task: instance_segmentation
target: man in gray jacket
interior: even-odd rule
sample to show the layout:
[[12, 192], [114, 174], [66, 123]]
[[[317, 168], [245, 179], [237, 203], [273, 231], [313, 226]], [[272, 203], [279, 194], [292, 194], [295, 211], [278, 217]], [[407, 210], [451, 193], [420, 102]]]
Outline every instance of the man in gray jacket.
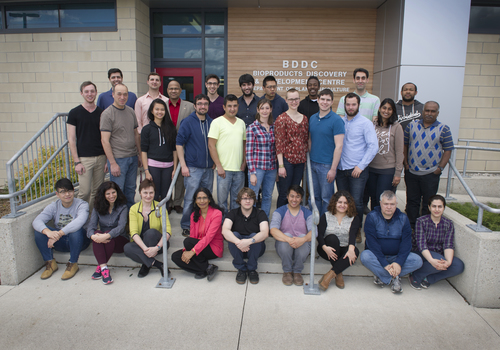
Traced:
[[[52, 276], [53, 272], [57, 271], [58, 267], [53, 255], [52, 248], [62, 252], [70, 252], [70, 258], [66, 270], [62, 276], [61, 280], [67, 280], [73, 277], [79, 269], [77, 262], [81, 251], [89, 247], [90, 241], [86, 236], [86, 231], [83, 227], [88, 218], [89, 212], [89, 204], [82, 199], [74, 198], [74, 188], [72, 182], [66, 178], [62, 178], [55, 183], [56, 195], [59, 199], [48, 205], [35, 219], [32, 225], [35, 231], [35, 241], [37, 246], [40, 251], [45, 262], [46, 268], [42, 274], [40, 279], [46, 279]], [[51, 219], [54, 223], [55, 228], [46, 225]]]

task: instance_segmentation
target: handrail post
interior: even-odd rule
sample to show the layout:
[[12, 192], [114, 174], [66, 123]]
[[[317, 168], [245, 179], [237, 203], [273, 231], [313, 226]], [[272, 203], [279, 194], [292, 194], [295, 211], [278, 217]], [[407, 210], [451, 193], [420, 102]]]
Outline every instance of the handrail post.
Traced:
[[[455, 198], [450, 196], [451, 185], [452, 171], [452, 167], [450, 166], [448, 167], [447, 182], [445, 199], [448, 200], [456, 200]], [[455, 164], [456, 160], [456, 150], [452, 150], [452, 153], [450, 161], [454, 164]]]
[[[70, 146], [66, 145], [65, 149], [66, 173], [66, 178], [70, 180], [71, 182], [71, 176], [69, 151], [69, 147]], [[67, 141], [68, 139], [67, 133], [67, 129], [64, 125], [60, 128], [63, 130], [63, 138], [64, 136], [63, 142]]]
[[307, 177], [310, 187], [310, 206], [312, 210], [313, 220], [313, 225], [311, 241], [310, 264], [310, 282], [304, 284], [304, 294], [309, 295], [320, 295], [320, 291], [318, 285], [314, 283], [314, 275], [315, 253], [316, 244], [317, 226], [319, 223], [319, 212], [316, 205], [314, 195], [314, 189], [312, 181], [312, 174], [311, 170], [310, 157], [308, 152], [307, 157], [307, 162], [306, 166], [307, 172], [308, 177]]
[[306, 160], [306, 164], [304, 167], [303, 176], [302, 183], [303, 181], [304, 196], [302, 200], [302, 205], [305, 207], [307, 203], [307, 188], [308, 190], [307, 181], [308, 177], [307, 176], [307, 162]]
[[[468, 156], [469, 149], [467, 148], [465, 151], [464, 161], [463, 170], [463, 177], [466, 177], [466, 171]], [[466, 145], [467, 147], [470, 146], [470, 141], [467, 141]]]
[[[12, 193], [16, 192], [15, 189], [15, 180], [14, 176], [13, 165], [12, 164], [8, 164], [6, 170], [7, 174], [8, 184], [9, 193]], [[10, 217], [16, 217], [21, 215], [24, 213], [18, 213], [17, 210], [17, 199], [16, 197], [12, 197], [8, 200], [10, 201], [10, 206], [11, 210]]]

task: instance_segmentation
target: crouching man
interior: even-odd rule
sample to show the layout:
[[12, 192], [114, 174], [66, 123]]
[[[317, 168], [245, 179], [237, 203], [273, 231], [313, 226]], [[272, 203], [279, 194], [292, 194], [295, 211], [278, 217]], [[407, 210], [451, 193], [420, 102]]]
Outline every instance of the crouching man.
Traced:
[[392, 191], [386, 190], [380, 195], [380, 207], [377, 207], [368, 214], [366, 218], [365, 225], [366, 243], [365, 250], [361, 253], [360, 257], [362, 264], [375, 274], [374, 284], [381, 286], [392, 284], [391, 289], [393, 293], [400, 293], [403, 291], [400, 277], [410, 273], [418, 269], [422, 266], [422, 259], [416, 254], [410, 252], [412, 247], [412, 240], [411, 236], [412, 232], [408, 217], [397, 208], [397, 199], [395, 195]]
[[236, 280], [237, 284], [245, 284], [248, 275], [249, 282], [256, 285], [259, 281], [259, 276], [257, 272], [257, 264], [258, 258], [264, 254], [266, 247], [264, 242], [269, 234], [269, 225], [267, 216], [265, 212], [255, 207], [256, 195], [254, 191], [247, 187], [243, 187], [237, 195], [236, 202], [240, 207], [229, 211], [226, 216], [222, 229], [222, 233], [224, 237], [228, 242], [228, 247], [230, 252], [233, 257], [233, 266], [238, 270]]
[[[45, 262], [46, 268], [42, 274], [40, 279], [46, 279], [52, 276], [53, 272], [57, 271], [58, 267], [53, 255], [52, 248], [61, 252], [70, 252], [70, 258], [66, 269], [61, 278], [63, 280], [67, 280], [73, 277], [79, 269], [77, 262], [81, 251], [89, 247], [90, 241], [86, 236], [86, 231], [83, 227], [88, 218], [89, 212], [89, 204], [82, 199], [74, 198], [74, 188], [72, 182], [66, 178], [62, 178], [55, 183], [56, 195], [59, 199], [48, 205], [35, 219], [32, 225], [35, 231], [35, 240]], [[55, 229], [46, 225], [51, 219], [54, 223]]]
[[282, 280], [283, 284], [289, 286], [293, 284], [299, 286], [303, 285], [303, 278], [301, 274], [304, 267], [304, 263], [310, 253], [311, 247], [312, 225], [312, 214], [310, 210], [300, 205], [304, 194], [303, 189], [298, 185], [292, 185], [288, 190], [287, 196], [288, 204], [280, 207], [273, 212], [270, 231], [272, 236], [276, 239], [275, 247], [277, 253], [282, 260], [283, 274]]

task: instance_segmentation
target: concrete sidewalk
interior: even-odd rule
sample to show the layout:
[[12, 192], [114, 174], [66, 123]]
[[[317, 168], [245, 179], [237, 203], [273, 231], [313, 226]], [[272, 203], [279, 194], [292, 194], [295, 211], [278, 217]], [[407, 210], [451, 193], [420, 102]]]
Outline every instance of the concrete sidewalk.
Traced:
[[211, 283], [206, 280], [195, 280], [191, 274], [180, 270], [172, 270], [172, 275], [177, 279], [172, 289], [154, 288], [161, 275], [154, 269], [143, 279], [137, 279], [138, 269], [121, 267], [111, 268], [114, 284], [105, 285], [90, 278], [95, 266], [82, 266], [74, 278], [67, 281], [60, 280], [65, 265], [59, 264], [59, 270], [48, 280], [40, 280], [41, 269], [18, 286], [0, 286], [0, 346], [4, 349], [141, 349], [149, 348], [178, 349], [354, 349], [399, 349], [403, 347], [418, 349], [498, 349], [500, 344], [500, 309], [474, 309], [445, 281], [440, 281], [427, 290], [413, 290], [405, 277], [403, 283], [404, 292], [400, 295], [393, 295], [388, 288], [374, 286], [372, 277], [345, 277], [345, 290], [338, 289], [333, 285], [319, 296], [304, 295], [302, 287], [284, 286], [281, 282], [281, 274], [260, 274], [260, 284], [236, 285], [234, 272], [220, 272]]

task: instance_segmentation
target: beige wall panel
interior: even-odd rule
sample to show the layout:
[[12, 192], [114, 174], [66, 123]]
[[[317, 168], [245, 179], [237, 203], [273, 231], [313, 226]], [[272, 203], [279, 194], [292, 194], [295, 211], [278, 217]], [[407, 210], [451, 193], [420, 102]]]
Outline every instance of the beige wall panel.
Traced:
[[[353, 90], [352, 73], [355, 68], [362, 67], [373, 72], [376, 20], [376, 10], [366, 9], [316, 9], [228, 8], [228, 76], [226, 80], [228, 85], [228, 92], [241, 96], [241, 91], [238, 84], [239, 76], [246, 73], [252, 74], [256, 80], [255, 92], [261, 97], [262, 93], [262, 80], [268, 75], [274, 75], [278, 81], [279, 95], [284, 96], [287, 89], [294, 87], [300, 90], [302, 99], [307, 95], [306, 80], [311, 75], [317, 76], [321, 81], [322, 88], [331, 88], [334, 92], [334, 110], [340, 97]], [[371, 92], [372, 86], [370, 81], [367, 89]]]

